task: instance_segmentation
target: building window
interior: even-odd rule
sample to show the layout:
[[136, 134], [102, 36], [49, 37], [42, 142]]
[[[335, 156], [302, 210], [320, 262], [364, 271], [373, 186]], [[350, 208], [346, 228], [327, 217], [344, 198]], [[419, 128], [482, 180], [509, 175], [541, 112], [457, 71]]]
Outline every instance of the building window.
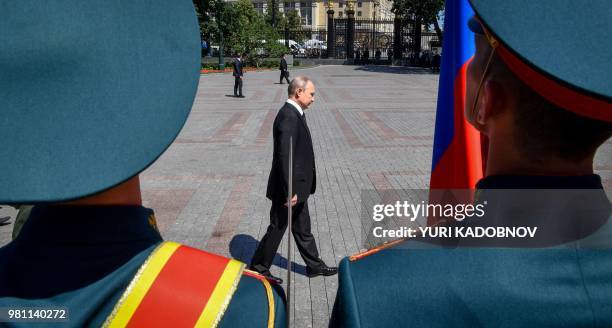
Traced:
[[255, 9], [258, 13], [263, 14], [264, 12], [264, 3], [255, 3], [253, 4]]
[[341, 11], [339, 11], [338, 14], [339, 17], [343, 17], [343, 12]]
[[358, 11], [357, 14], [357, 16], [361, 17], [362, 16], [362, 12], [360, 11]]
[[344, 3], [343, 2], [339, 2], [339, 8], [343, 8]]
[[312, 23], [312, 2], [301, 2], [300, 5], [300, 16], [302, 20], [302, 24], [305, 25], [311, 25]]
[[362, 2], [358, 2], [357, 5], [357, 7], [361, 8], [362, 6]]

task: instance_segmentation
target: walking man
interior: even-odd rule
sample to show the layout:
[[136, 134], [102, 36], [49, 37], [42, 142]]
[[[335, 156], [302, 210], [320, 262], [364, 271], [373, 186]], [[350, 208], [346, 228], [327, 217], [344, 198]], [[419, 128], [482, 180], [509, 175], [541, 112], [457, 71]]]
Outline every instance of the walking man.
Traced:
[[233, 76], [235, 77], [234, 92], [234, 96], [237, 97], [244, 98], [242, 90], [243, 83], [242, 79], [243, 75], [243, 66], [244, 66], [242, 54], [237, 53], [236, 58], [235, 57], [233, 64]]
[[[437, 238], [412, 240], [355, 257], [341, 261], [339, 285], [330, 327], [385, 327], [404, 322], [416, 327], [534, 327], [587, 326], [612, 327], [612, 221], [610, 215], [612, 208], [600, 176], [594, 173], [594, 160], [598, 149], [606, 151], [602, 145], [612, 137], [612, 91], [609, 87], [610, 68], [596, 65], [603, 62], [598, 54], [611, 52], [612, 46], [589, 32], [594, 24], [607, 32], [612, 29], [608, 2], [593, 2], [593, 7], [576, 6], [569, 10], [561, 2], [471, 0], [475, 15], [467, 24], [474, 34], [475, 52], [465, 70], [465, 120], [487, 138], [485, 177], [477, 183], [473, 203], [487, 205], [483, 216], [450, 221], [445, 228], [468, 229], [477, 227], [491, 230], [530, 226], [539, 228], [530, 238], [473, 238], [469, 237]], [[551, 35], [582, 35], [583, 40], [574, 40], [571, 48]], [[593, 51], [585, 54], [579, 44], [592, 45]], [[461, 61], [447, 56], [444, 64], [454, 65]], [[463, 41], [445, 39], [445, 46]], [[462, 14], [470, 9], [457, 2]], [[563, 59], [551, 58], [550, 54], [559, 54]]]
[[[288, 92], [289, 99], [279, 111], [274, 122], [273, 129], [274, 150], [272, 166], [267, 187], [267, 196], [272, 202], [270, 213], [270, 224], [255, 253], [251, 262], [251, 269], [260, 273], [272, 280], [281, 283], [281, 279], [272, 275], [269, 270], [288, 223], [288, 213], [287, 206], [292, 206], [292, 232], [300, 254], [307, 266], [307, 276], [312, 277], [319, 275], [329, 276], [337, 273], [337, 267], [329, 267], [320, 259], [315, 240], [311, 232], [311, 225], [307, 201], [309, 196], [315, 192], [316, 186], [316, 176], [314, 154], [310, 132], [308, 128], [304, 111], [314, 102], [315, 92], [314, 84], [307, 77], [298, 76], [289, 83]], [[288, 174], [290, 138], [293, 142], [293, 175], [292, 179], [293, 195], [290, 205], [287, 203], [288, 185]]]
[[280, 84], [283, 84], [283, 77], [289, 85], [290, 82], [289, 79], [289, 74], [287, 66], [286, 58], [286, 54], [283, 54], [282, 58], [280, 62], [279, 68], [281, 72], [280, 75]]

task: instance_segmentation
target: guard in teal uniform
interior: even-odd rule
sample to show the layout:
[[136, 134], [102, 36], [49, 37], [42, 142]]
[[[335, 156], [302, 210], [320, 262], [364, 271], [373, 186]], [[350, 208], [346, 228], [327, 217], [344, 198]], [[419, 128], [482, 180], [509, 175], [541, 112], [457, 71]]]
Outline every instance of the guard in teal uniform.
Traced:
[[592, 171], [596, 150], [612, 136], [612, 90], [609, 83], [612, 73], [608, 59], [612, 51], [608, 37], [612, 27], [610, 4], [606, 1], [593, 1], [585, 5], [574, 1], [488, 0], [470, 0], [476, 15], [468, 24], [475, 33], [476, 53], [467, 71], [466, 116], [472, 125], [489, 138], [486, 177], [477, 184], [476, 203], [486, 205], [486, 214], [481, 218], [449, 223], [445, 228], [512, 228], [529, 226], [538, 228], [534, 238], [481, 238], [455, 235], [451, 238], [416, 238], [382, 248], [368, 256], [356, 256], [342, 260], [340, 266], [338, 290], [330, 327], [612, 327], [612, 237], [611, 206], [599, 176]]
[[187, 0], [161, 1], [27, 1], [3, 2], [0, 6], [0, 141], [0, 204], [34, 204], [28, 219], [15, 240], [0, 249], [0, 326], [27, 327], [37, 320], [45, 326], [90, 327], [110, 326], [115, 327], [273, 327], [286, 325], [283, 290], [257, 274], [244, 269], [243, 263], [163, 240], [157, 229], [153, 210], [142, 206], [138, 174], [154, 162], [172, 142], [184, 124], [192, 106], [199, 80], [200, 52], [198, 24], [192, 2]]

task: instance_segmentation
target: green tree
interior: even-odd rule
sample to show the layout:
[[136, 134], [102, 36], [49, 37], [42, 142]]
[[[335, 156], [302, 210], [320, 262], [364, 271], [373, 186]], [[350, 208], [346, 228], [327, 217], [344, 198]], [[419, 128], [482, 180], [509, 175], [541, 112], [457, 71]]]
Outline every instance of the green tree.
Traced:
[[240, 0], [236, 2], [228, 3], [221, 0], [211, 0], [210, 5], [211, 19], [202, 23], [202, 30], [206, 33], [210, 34], [214, 44], [219, 44], [219, 35], [221, 30], [224, 38], [224, 49], [229, 56], [235, 53], [247, 53], [248, 57], [247, 60], [256, 65], [259, 63], [261, 57], [268, 56], [278, 56], [286, 50], [283, 45], [278, 43], [279, 35], [269, 24], [266, 24], [264, 17], [255, 10], [251, 1], [247, 0]]
[[301, 18], [299, 15], [298, 11], [299, 10], [293, 9], [286, 12], [285, 13], [284, 19], [282, 25], [279, 26], [283, 28], [285, 28], [286, 27], [291, 30], [301, 30], [302, 26], [301, 22]]
[[297, 10], [295, 9], [288, 10], [284, 12], [279, 10], [279, 6], [284, 4], [281, 1], [279, 4], [279, 0], [267, 0], [267, 9], [264, 16], [266, 23], [273, 26], [273, 1], [274, 3], [274, 8], [276, 12], [275, 18], [276, 22], [276, 27], [279, 29], [285, 29], [286, 27], [293, 31], [294, 30], [301, 30], [302, 26], [301, 22], [301, 18]]
[[405, 23], [409, 23], [413, 28], [413, 34], [415, 38], [413, 51], [417, 53], [421, 51], [421, 27], [424, 23], [426, 26], [433, 25], [440, 41], [442, 38], [442, 32], [438, 23], [438, 15], [444, 8], [444, 0], [394, 0], [392, 10], [396, 15], [400, 16]]
[[[200, 28], [200, 32], [201, 40], [210, 43], [211, 39], [210, 31], [205, 29], [204, 26], [206, 25], [205, 22], [211, 20], [210, 13], [210, 4], [212, 0], [193, 0]], [[209, 54], [210, 47], [206, 49], [206, 53], [201, 54], [203, 55]]]

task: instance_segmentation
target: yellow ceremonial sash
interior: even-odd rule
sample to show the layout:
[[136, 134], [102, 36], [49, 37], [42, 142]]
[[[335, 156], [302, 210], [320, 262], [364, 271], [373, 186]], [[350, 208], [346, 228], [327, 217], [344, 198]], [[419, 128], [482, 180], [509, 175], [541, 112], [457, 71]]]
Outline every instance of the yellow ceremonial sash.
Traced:
[[216, 327], [221, 319], [237, 287], [244, 269], [243, 263], [172, 242], [163, 242], [149, 257], [141, 267], [105, 322], [104, 327], [158, 327], [162, 326], [183, 327]]

